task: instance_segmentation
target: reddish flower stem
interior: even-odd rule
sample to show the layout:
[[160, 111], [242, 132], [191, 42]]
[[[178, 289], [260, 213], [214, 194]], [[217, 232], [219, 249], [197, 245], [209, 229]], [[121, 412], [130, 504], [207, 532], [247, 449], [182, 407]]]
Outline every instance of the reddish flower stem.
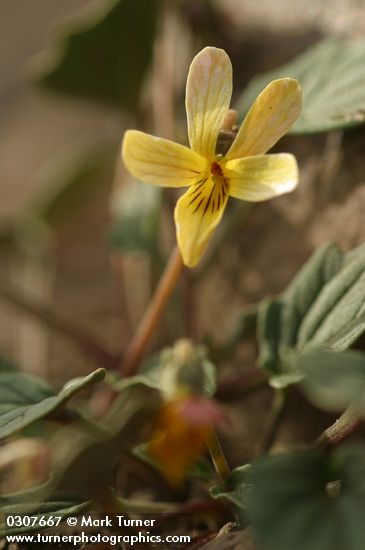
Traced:
[[177, 245], [172, 252], [165, 270], [153, 297], [151, 302], [148, 307], [124, 357], [120, 370], [124, 376], [130, 376], [136, 373], [139, 364], [155, 332], [158, 323], [165, 309], [169, 299], [176, 286], [176, 284], [183, 268], [183, 264], [180, 252]]

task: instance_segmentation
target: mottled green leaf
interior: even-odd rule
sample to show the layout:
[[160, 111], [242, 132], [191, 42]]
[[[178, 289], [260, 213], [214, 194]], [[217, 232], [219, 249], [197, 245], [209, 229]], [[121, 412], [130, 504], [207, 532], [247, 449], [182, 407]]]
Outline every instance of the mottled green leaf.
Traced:
[[52, 444], [53, 451], [54, 489], [66, 491], [76, 491], [87, 499], [96, 498], [114, 484], [118, 462], [124, 449], [136, 443], [159, 409], [161, 402], [160, 392], [140, 384], [125, 389], [113, 403], [99, 423], [99, 433], [92, 432], [81, 424], [68, 427], [58, 433]]
[[296, 384], [302, 380], [304, 375], [298, 372], [294, 372], [290, 373], [285, 373], [276, 375], [272, 375], [269, 380], [269, 384], [273, 389], [278, 390], [282, 390], [292, 385]]
[[121, 392], [126, 389], [132, 387], [139, 386], [148, 388], [161, 390], [160, 374], [157, 368], [157, 370], [151, 373], [141, 374], [124, 378], [117, 376], [118, 377], [112, 375], [107, 377], [106, 382], [112, 387], [114, 391]]
[[286, 375], [272, 384], [274, 385], [299, 381], [295, 366], [290, 358], [292, 353], [313, 348], [324, 347], [339, 351], [349, 348], [365, 331], [365, 247], [361, 246], [345, 254], [335, 245], [331, 244], [323, 247], [314, 253], [290, 284], [288, 288], [281, 296], [271, 301], [264, 301], [259, 311], [258, 324], [258, 331], [261, 365], [276, 375]]
[[325, 284], [337, 273], [341, 266], [343, 261], [343, 252], [334, 244], [329, 244], [323, 246], [316, 251], [293, 279], [284, 293], [281, 298], [284, 303], [283, 311], [281, 343], [289, 347], [296, 344], [298, 331], [305, 316]]
[[343, 327], [340, 331], [336, 333], [334, 337], [328, 340], [328, 344], [332, 349], [339, 350], [346, 350], [355, 342], [365, 333], [365, 314], [361, 315]]
[[[105, 369], [98, 369], [85, 377], [81, 377], [70, 381], [66, 385], [58, 394], [47, 397], [36, 403], [21, 405], [5, 413], [0, 416], [0, 439], [6, 438], [18, 432], [31, 425], [35, 422], [46, 417], [63, 405], [72, 397], [77, 393], [91, 384], [101, 381], [105, 375]], [[38, 386], [39, 396], [41, 395], [41, 390]]]
[[297, 355], [297, 367], [304, 377], [301, 386], [303, 390], [311, 401], [320, 408], [335, 411], [342, 411], [351, 405], [361, 414], [365, 414], [365, 354], [360, 352], [351, 350], [339, 352], [319, 349], [305, 351]]
[[337, 334], [341, 332], [355, 320], [365, 315], [365, 250], [361, 247], [356, 255], [345, 261], [342, 267], [338, 272], [322, 289], [316, 300], [303, 320], [298, 335], [298, 346], [311, 345], [320, 346], [326, 344], [331, 340], [335, 340]]
[[251, 489], [250, 475], [251, 469], [251, 465], [247, 464], [236, 468], [231, 471], [225, 482], [225, 485], [215, 485], [210, 490], [211, 496], [214, 498], [227, 500], [231, 502], [240, 509], [247, 511], [249, 505]]
[[34, 376], [18, 372], [10, 371], [0, 372], [0, 413], [1, 415], [13, 409], [19, 408], [24, 405], [32, 405], [55, 395], [55, 392], [41, 379]]
[[329, 458], [316, 451], [305, 451], [262, 458], [254, 463], [251, 476], [252, 490], [250, 513], [261, 550], [282, 550], [286, 549], [307, 550], [332, 550], [337, 549], [362, 550], [365, 536], [365, 451], [363, 447], [345, 446], [335, 451]]
[[85, 15], [81, 14], [78, 18], [65, 24], [59, 34], [52, 49], [39, 59], [37, 71], [39, 83], [48, 89], [88, 99], [131, 110], [136, 110], [140, 97], [141, 88], [152, 59], [152, 51], [160, 0], [99, 0]]
[[[52, 523], [56, 516], [65, 519], [70, 516], [78, 515], [86, 510], [91, 503], [83, 501], [73, 494], [68, 494], [60, 492], [52, 495], [52, 497], [43, 501], [45, 493], [46, 486], [41, 486], [24, 492], [0, 497], [0, 536], [2, 537], [19, 533], [26, 533], [37, 532], [47, 527], [45, 526], [39, 526], [39, 521], [42, 517], [42, 523], [48, 520]], [[6, 523], [6, 515], [11, 515], [34, 516], [38, 518], [34, 525], [18, 527], [14, 526], [8, 526]]]
[[255, 77], [250, 83], [237, 102], [237, 106], [241, 117], [245, 115], [256, 97], [271, 80], [284, 77], [291, 77], [299, 80], [303, 90], [303, 106], [301, 115], [293, 127], [292, 132], [297, 133], [327, 132], [336, 129], [349, 127], [365, 123], [365, 40], [351, 40], [340, 38], [328, 38], [313, 46], [290, 62], [262, 75]]
[[280, 359], [279, 356], [279, 347], [281, 340], [281, 328], [282, 304], [280, 300], [274, 300], [267, 300], [263, 301], [258, 314], [257, 328], [259, 343], [260, 341], [259, 354], [259, 361], [261, 366], [273, 372], [277, 372]]

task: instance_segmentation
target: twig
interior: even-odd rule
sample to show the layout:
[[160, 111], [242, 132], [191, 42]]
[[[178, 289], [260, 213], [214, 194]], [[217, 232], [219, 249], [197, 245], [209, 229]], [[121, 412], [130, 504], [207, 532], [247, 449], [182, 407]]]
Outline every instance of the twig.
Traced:
[[33, 299], [28, 297], [22, 296], [16, 291], [8, 286], [4, 285], [0, 287], [0, 297], [10, 304], [35, 317], [39, 320], [45, 323], [50, 327], [73, 341], [87, 355], [94, 360], [98, 366], [102, 366], [108, 369], [115, 369], [121, 359], [112, 355], [95, 341], [92, 337], [81, 328], [74, 325], [72, 321], [61, 316], [49, 309], [44, 305], [37, 302]]
[[134, 374], [138, 367], [139, 362], [144, 354], [153, 336], [159, 321], [164, 311], [170, 297], [175, 288], [178, 279], [183, 269], [183, 262], [178, 247], [175, 247], [171, 255], [168, 263], [150, 304], [147, 309], [134, 337], [125, 355], [124, 361], [121, 365], [121, 371], [124, 376], [129, 376]]
[[209, 531], [208, 533], [206, 532], [200, 534], [193, 538], [191, 542], [186, 546], [185, 546], [180, 550], [197, 550], [203, 547], [203, 546], [217, 537], [218, 533], [217, 531], [212, 531], [214, 532]]
[[354, 408], [350, 406], [343, 413], [336, 421], [336, 422], [324, 431], [318, 438], [315, 443], [316, 447], [324, 450], [329, 449], [338, 445], [352, 435], [358, 427], [362, 424], [363, 420], [359, 415], [359, 414]]

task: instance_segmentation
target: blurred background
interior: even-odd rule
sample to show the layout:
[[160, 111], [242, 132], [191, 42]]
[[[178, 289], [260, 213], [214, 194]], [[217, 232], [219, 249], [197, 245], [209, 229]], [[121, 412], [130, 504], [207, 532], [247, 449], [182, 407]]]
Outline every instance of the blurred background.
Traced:
[[[1, 22], [0, 77], [0, 354], [25, 370], [52, 380], [56, 386], [71, 376], [90, 371], [95, 366], [115, 366], [142, 314], [174, 242], [172, 211], [177, 196], [171, 191], [161, 192], [131, 180], [122, 168], [119, 152], [123, 132], [130, 126], [185, 143], [184, 94], [185, 79], [192, 57], [205, 45], [223, 47], [232, 59], [234, 74], [234, 104], [253, 76], [276, 68], [326, 37], [358, 38], [365, 32], [365, 13], [363, 0], [309, 0], [304, 3], [298, 0], [159, 0], [0, 0]], [[348, 249], [364, 241], [364, 130], [360, 127], [353, 130], [288, 136], [278, 148], [296, 154], [302, 174], [299, 191], [270, 203], [240, 210], [232, 208], [221, 233], [199, 269], [186, 273], [154, 346], [170, 343], [178, 337], [191, 336], [196, 340], [225, 338], [242, 306], [281, 291], [310, 253], [318, 244], [332, 239]], [[242, 351], [252, 361], [252, 351]]]

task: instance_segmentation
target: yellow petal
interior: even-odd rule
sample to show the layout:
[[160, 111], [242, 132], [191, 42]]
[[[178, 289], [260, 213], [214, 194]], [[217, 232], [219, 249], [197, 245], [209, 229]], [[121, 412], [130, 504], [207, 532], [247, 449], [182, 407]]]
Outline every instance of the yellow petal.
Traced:
[[239, 132], [226, 156], [227, 159], [233, 159], [266, 153], [290, 128], [300, 114], [301, 106], [301, 89], [298, 81], [290, 78], [282, 78], [284, 79], [274, 80], [262, 91], [255, 101], [240, 128]]
[[229, 183], [229, 195], [236, 198], [252, 202], [258, 202], [267, 200], [291, 191], [297, 186], [298, 180], [298, 169], [296, 159], [292, 154], [261, 155], [248, 157], [227, 162], [224, 169], [224, 173]]
[[186, 106], [189, 140], [192, 149], [202, 155], [210, 159], [214, 158], [217, 139], [230, 103], [232, 91], [232, 68], [230, 60], [224, 50], [206, 46], [192, 61], [187, 79], [186, 94]]
[[213, 176], [190, 187], [188, 191], [178, 200], [174, 214], [176, 226], [177, 240], [185, 265], [192, 267], [198, 263], [208, 243], [209, 238], [221, 219], [228, 199], [228, 185], [224, 179]]
[[160, 138], [138, 131], [130, 130], [125, 133], [122, 148], [122, 157], [125, 165], [129, 172], [136, 178], [146, 182], [161, 186], [174, 187], [179, 187], [188, 186], [201, 179], [201, 173], [206, 171], [207, 162], [204, 158], [184, 146], [165, 139]]

